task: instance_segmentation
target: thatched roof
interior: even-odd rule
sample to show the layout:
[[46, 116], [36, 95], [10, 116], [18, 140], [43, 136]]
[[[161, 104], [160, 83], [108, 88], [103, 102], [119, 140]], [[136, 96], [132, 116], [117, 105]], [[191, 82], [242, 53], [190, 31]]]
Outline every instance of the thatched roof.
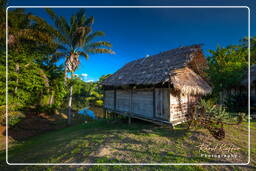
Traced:
[[191, 45], [193, 46], [182, 47], [171, 50], [147, 57], [132, 61], [127, 64], [116, 72], [102, 83], [105, 86], [117, 87], [121, 86], [134, 85], [156, 85], [161, 83], [165, 83], [169, 81], [174, 87], [174, 88], [178, 89], [184, 93], [195, 94], [207, 94], [211, 92], [211, 87], [202, 78], [189, 68], [189, 64], [194, 58], [200, 56], [198, 55], [202, 53], [200, 45]]
[[211, 93], [212, 90], [210, 86], [197, 74], [193, 71], [187, 67], [183, 67], [185, 68], [178, 69], [171, 71], [171, 82], [176, 90], [180, 90], [182, 92], [186, 94], [192, 94], [196, 95], [199, 94], [203, 94], [203, 95]]
[[[251, 81], [250, 82], [251, 84], [256, 82], [256, 64], [255, 64], [251, 66], [250, 71], [250, 79]], [[241, 81], [241, 85], [244, 86], [248, 86], [248, 73], [246, 70], [245, 74], [246, 73], [243, 80]]]

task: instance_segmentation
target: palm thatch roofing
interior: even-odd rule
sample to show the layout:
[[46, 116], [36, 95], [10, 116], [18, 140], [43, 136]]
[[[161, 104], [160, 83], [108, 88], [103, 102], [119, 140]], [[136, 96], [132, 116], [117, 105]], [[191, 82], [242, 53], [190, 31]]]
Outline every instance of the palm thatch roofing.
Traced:
[[[250, 69], [250, 84], [252, 84], [256, 82], [256, 64], [255, 64], [251, 66]], [[248, 86], [248, 73], [246, 70], [245, 74], [246, 73], [243, 80], [241, 81], [241, 85], [244, 86]]]
[[191, 46], [182, 47], [163, 52], [158, 54], [143, 58], [127, 63], [127, 64], [105, 80], [102, 84], [105, 86], [116, 87], [124, 86], [149, 85], [155, 85], [168, 82], [172, 84], [174, 88], [184, 93], [189, 94], [203, 94], [203, 95], [211, 93], [212, 89], [204, 79], [191, 69], [190, 65], [194, 58], [202, 54], [201, 45], [193, 45]]

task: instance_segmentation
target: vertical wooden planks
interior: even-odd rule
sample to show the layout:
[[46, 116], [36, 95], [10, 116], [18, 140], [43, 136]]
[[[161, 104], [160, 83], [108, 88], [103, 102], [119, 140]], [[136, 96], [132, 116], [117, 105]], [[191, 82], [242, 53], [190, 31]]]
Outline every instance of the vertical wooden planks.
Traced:
[[153, 118], [153, 92], [152, 94], [153, 90], [151, 89], [134, 89], [132, 95], [132, 113], [140, 115], [143, 115], [144, 117]]
[[171, 99], [170, 97], [171, 104], [170, 102], [171, 108], [171, 121], [186, 120], [186, 115], [188, 111], [188, 96], [177, 92], [172, 91], [171, 94]]
[[155, 101], [156, 99], [155, 106], [155, 117], [160, 119], [169, 120], [170, 111], [169, 109], [170, 105], [169, 100], [169, 90], [166, 88], [157, 88], [155, 91]]
[[116, 89], [114, 89], [114, 110], [116, 110]]
[[104, 107], [108, 109], [114, 109], [114, 90], [105, 90], [104, 93]]
[[116, 110], [120, 111], [129, 112], [130, 108], [130, 91], [128, 90], [116, 90]]

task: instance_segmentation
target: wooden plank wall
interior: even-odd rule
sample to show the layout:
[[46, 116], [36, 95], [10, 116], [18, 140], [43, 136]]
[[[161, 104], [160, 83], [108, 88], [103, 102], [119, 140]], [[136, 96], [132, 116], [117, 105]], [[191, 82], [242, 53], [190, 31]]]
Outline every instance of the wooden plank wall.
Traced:
[[133, 90], [132, 103], [132, 113], [139, 114], [137, 115], [142, 115], [146, 117], [153, 118], [153, 92], [152, 88], [151, 90], [143, 89], [145, 90], [135, 90], [137, 89]]
[[162, 119], [169, 120], [170, 116], [170, 102], [169, 89], [167, 88], [156, 88], [155, 91], [155, 116], [160, 119]]
[[170, 114], [171, 112], [170, 121], [186, 120], [186, 115], [188, 111], [188, 99], [189, 99], [188, 95], [184, 95], [176, 93], [177, 92], [172, 91], [170, 94]]
[[114, 110], [114, 90], [105, 90], [104, 97], [104, 106], [105, 108]]
[[129, 112], [130, 110], [130, 91], [132, 90], [116, 90], [116, 110], [120, 111]]
[[133, 114], [140, 115], [146, 118], [154, 118], [166, 120], [170, 121], [170, 93], [168, 88], [150, 88], [146, 89], [135, 89], [119, 90], [121, 89], [113, 90], [105, 90], [104, 103], [105, 108], [123, 112], [130, 112]]

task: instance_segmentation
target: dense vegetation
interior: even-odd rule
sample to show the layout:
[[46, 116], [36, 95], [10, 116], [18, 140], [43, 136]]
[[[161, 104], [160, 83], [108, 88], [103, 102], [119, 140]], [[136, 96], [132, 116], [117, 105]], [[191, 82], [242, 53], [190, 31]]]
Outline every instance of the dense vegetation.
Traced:
[[[79, 57], [84, 56], [87, 60], [89, 55], [95, 53], [114, 53], [111, 49], [104, 47], [111, 47], [110, 42], [100, 41], [94, 41], [95, 37], [103, 36], [104, 32], [99, 31], [93, 32], [92, 25], [94, 20], [93, 17], [86, 18], [85, 11], [81, 10], [72, 16], [70, 23], [67, 23], [64, 17], [58, 17], [51, 9], [46, 10], [55, 23], [53, 27], [41, 18], [32, 14], [28, 13], [23, 9], [14, 9], [9, 11], [8, 32], [8, 100], [9, 119], [14, 121], [9, 124], [16, 123], [27, 114], [23, 111], [36, 111], [45, 112], [51, 114], [56, 110], [67, 109], [68, 103], [73, 94], [73, 100], [72, 110], [77, 110], [90, 104], [101, 106], [103, 105], [101, 87], [98, 82], [85, 82], [79, 77], [75, 77], [74, 73], [79, 64]], [[0, 51], [1, 55], [0, 76], [0, 103], [1, 115], [0, 120], [1, 124], [5, 124], [5, 112], [6, 98], [5, 100], [6, 87], [5, 80], [6, 82], [5, 38], [5, 33], [1, 32], [0, 38], [1, 40]], [[5, 19], [5, 9], [6, 1], [1, 1], [1, 19]], [[62, 58], [64, 58], [65, 63], [61, 64], [58, 61]], [[5, 28], [4, 20], [1, 24], [1, 28]], [[68, 80], [68, 72], [72, 73]], [[72, 94], [68, 91], [73, 88]]]

